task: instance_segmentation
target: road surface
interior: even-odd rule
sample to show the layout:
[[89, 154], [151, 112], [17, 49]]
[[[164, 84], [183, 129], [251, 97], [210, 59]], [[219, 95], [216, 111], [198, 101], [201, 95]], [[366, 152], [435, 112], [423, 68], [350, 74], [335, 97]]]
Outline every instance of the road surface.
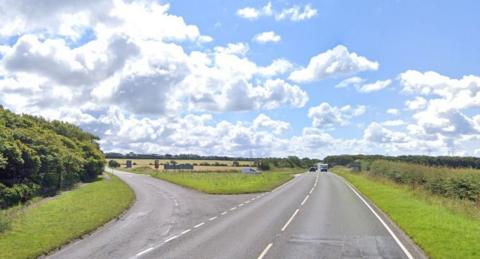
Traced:
[[117, 171], [114, 173], [130, 184], [138, 197], [133, 207], [118, 221], [104, 227], [85, 239], [78, 241], [51, 255], [51, 258], [246, 258], [419, 258], [425, 257], [402, 232], [397, 229], [380, 213], [374, 209], [338, 176], [330, 173], [305, 173], [271, 192], [247, 195], [207, 195], [143, 175], [130, 174]]

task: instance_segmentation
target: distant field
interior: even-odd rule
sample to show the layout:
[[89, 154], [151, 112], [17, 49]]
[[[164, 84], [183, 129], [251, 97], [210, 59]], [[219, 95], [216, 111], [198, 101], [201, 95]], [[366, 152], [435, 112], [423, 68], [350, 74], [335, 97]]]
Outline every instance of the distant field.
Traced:
[[480, 258], [480, 220], [478, 208], [470, 207], [471, 203], [437, 197], [419, 189], [414, 190], [409, 186], [397, 184], [386, 180], [370, 177], [362, 173], [351, 173], [348, 169], [336, 167], [332, 171], [344, 177], [386, 213], [432, 258]]
[[269, 191], [293, 178], [293, 174], [303, 172], [303, 169], [282, 170], [267, 172], [256, 175], [250, 175], [239, 173], [194, 172], [164, 172], [160, 173], [152, 169], [143, 168], [141, 172], [150, 174], [154, 177], [210, 194], [229, 194], [252, 193]]
[[128, 208], [135, 198], [132, 190], [116, 176], [109, 176], [108, 178], [84, 185], [51, 198], [44, 199], [25, 207], [12, 208], [3, 212], [11, 217], [11, 229], [0, 235], [0, 258], [35, 258], [56, 248], [99, 227], [118, 215]]
[[[181, 164], [189, 163], [194, 165], [194, 171], [217, 171], [221, 172], [228, 171], [240, 171], [241, 167], [246, 167], [253, 166], [253, 161], [238, 161], [240, 166], [236, 167], [232, 165], [233, 161], [213, 160], [178, 160], [160, 159], [160, 169], [163, 169], [163, 164], [169, 163], [172, 161], [178, 162], [176, 163]], [[133, 168], [138, 167], [149, 167], [154, 168], [154, 159], [129, 159], [134, 163]], [[127, 159], [107, 159], [107, 161], [114, 160], [120, 163], [123, 168], [125, 167]], [[226, 164], [226, 166], [214, 166], [215, 163], [222, 164]], [[199, 165], [203, 163], [208, 163], [208, 166], [202, 165]]]

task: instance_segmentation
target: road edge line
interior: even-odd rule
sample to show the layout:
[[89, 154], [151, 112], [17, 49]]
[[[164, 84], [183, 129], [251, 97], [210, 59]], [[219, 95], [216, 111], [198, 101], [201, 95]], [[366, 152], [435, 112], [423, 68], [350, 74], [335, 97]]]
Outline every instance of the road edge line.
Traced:
[[387, 231], [392, 237], [403, 252], [409, 259], [414, 259], [414, 258], [405, 246], [396, 235], [384, 221], [378, 214], [362, 196], [355, 190], [353, 186], [344, 179], [335, 174], [333, 175], [335, 175], [341, 179], [344, 184], [348, 186], [351, 191], [361, 200], [374, 215], [381, 223]]

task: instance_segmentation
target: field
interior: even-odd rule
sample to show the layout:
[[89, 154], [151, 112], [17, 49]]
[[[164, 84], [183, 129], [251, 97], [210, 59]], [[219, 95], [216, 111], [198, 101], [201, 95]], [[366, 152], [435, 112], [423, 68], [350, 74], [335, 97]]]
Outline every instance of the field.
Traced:
[[413, 189], [408, 185], [398, 184], [390, 180], [374, 177], [361, 173], [353, 173], [344, 168], [337, 167], [332, 170], [345, 178], [379, 207], [409, 235], [431, 258], [480, 258], [480, 214], [478, 209], [470, 202], [437, 196], [421, 189]]
[[174, 183], [183, 186], [207, 193], [214, 194], [229, 194], [252, 193], [269, 191], [293, 178], [293, 174], [303, 172], [302, 169], [281, 170], [265, 172], [257, 175], [249, 175], [241, 173], [237, 173], [227, 172], [223, 173], [217, 172], [158, 172], [152, 169], [144, 168], [136, 171], [139, 172], [150, 174], [154, 177]]
[[51, 198], [42, 199], [27, 206], [11, 208], [2, 212], [3, 217], [7, 216], [11, 221], [11, 228], [0, 235], [0, 258], [35, 258], [93, 230], [104, 224], [121, 213], [130, 206], [134, 199], [134, 192], [118, 178], [113, 175], [109, 175], [103, 179], [79, 187]]
[[[248, 167], [253, 166], [253, 161], [239, 161], [239, 166], [237, 167], [233, 166], [233, 161], [215, 160], [179, 160], [159, 159], [160, 165], [159, 171], [163, 171], [163, 165], [172, 161], [174, 161], [181, 165], [186, 163], [194, 165], [194, 171], [200, 171], [205, 172], [205, 171], [228, 172], [239, 172], [242, 167]], [[133, 168], [138, 167], [149, 167], [154, 168], [154, 159], [131, 159], [133, 164]], [[125, 167], [127, 159], [107, 159], [107, 161], [114, 160], [120, 163], [123, 168]], [[200, 165], [206, 163], [210, 165]]]

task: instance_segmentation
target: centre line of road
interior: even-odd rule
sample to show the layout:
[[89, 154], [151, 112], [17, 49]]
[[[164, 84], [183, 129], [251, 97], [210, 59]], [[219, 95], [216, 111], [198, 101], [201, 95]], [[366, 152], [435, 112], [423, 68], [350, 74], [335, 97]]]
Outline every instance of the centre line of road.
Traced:
[[232, 211], [233, 211], [237, 209], [237, 207], [233, 207], [229, 210]]
[[291, 222], [297, 214], [299, 211], [299, 209], [297, 209], [286, 223], [282, 228], [281, 231], [283, 232]]
[[141, 252], [136, 254], [136, 257], [139, 257], [153, 250], [155, 248], [151, 247]]
[[209, 221], [213, 221], [213, 220], [217, 219], [218, 216], [214, 216], [214, 217], [209, 218]]
[[244, 206], [244, 204], [242, 203], [237, 206], [240, 207]]
[[339, 177], [356, 195], [367, 207], [381, 223], [392, 237], [404, 253], [409, 259], [414, 259], [414, 258], [399, 239], [390, 228], [376, 212], [362, 196], [348, 183], [342, 178]]
[[229, 212], [227, 211], [225, 211], [221, 213], [221, 215], [225, 215]]
[[164, 243], [168, 243], [168, 242], [173, 240], [177, 238], [179, 236], [175, 235], [165, 240]]
[[302, 207], [304, 204], [308, 199], [310, 195], [307, 195], [304, 199], [301, 204]]
[[200, 223], [194, 226], [194, 228], [197, 228], [205, 224], [205, 222], [201, 222], [203, 223]]
[[274, 244], [270, 243], [267, 245], [267, 246], [262, 252], [257, 259], [263, 259], [263, 258], [267, 253], [272, 246]]
[[182, 235], [186, 234], [192, 230], [190, 229], [188, 229], [182, 232], [181, 233], [180, 235]]

